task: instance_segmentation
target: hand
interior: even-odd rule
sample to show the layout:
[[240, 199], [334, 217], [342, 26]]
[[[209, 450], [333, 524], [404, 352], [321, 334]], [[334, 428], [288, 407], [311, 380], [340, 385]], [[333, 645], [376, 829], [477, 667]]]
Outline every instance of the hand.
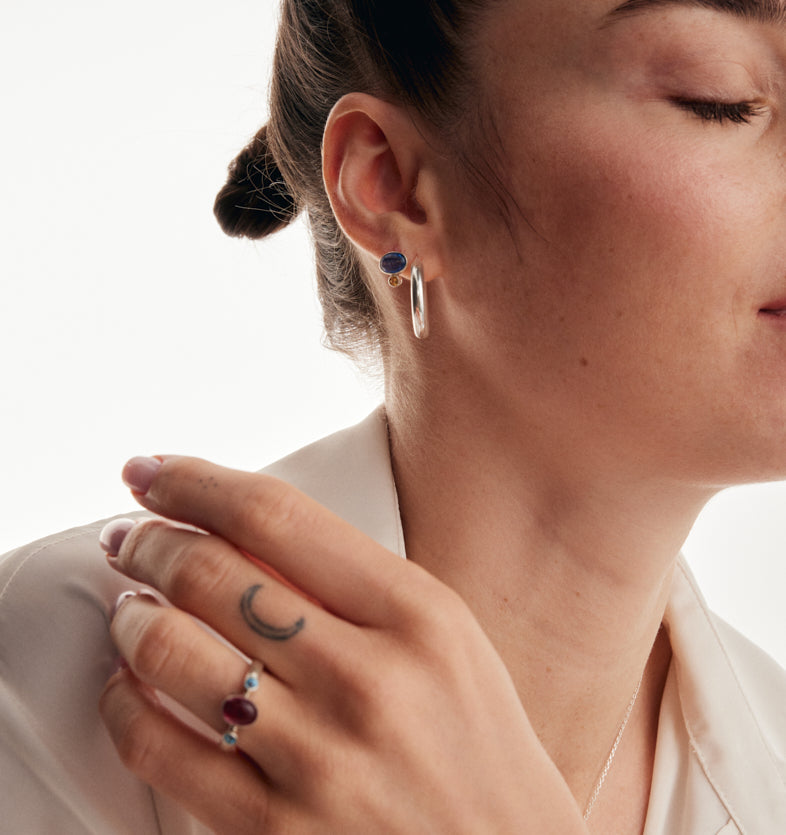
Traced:
[[[549, 833], [553, 835], [587, 835], [570, 791], [533, 732], [504, 665], [466, 606], [455, 593], [417, 566], [402, 560], [288, 485], [266, 476], [232, 471], [196, 459], [166, 458], [138, 500], [147, 510], [202, 530], [198, 533], [160, 520], [141, 521], [128, 532], [111, 563], [121, 572], [162, 592], [172, 608], [143, 597], [130, 598], [117, 609], [111, 633], [129, 667], [111, 678], [101, 699], [101, 713], [124, 764], [142, 779], [173, 798], [218, 833], [407, 833]], [[265, 663], [259, 688], [251, 697], [259, 709], [255, 723], [240, 728], [237, 756], [177, 719], [159, 702], [157, 691], [169, 696], [217, 732], [225, 730], [221, 701], [240, 687], [249, 663], [234, 650]], [[252, 560], [263, 561], [289, 582], [277, 580]], [[197, 624], [195, 617], [210, 625], [231, 647]]]

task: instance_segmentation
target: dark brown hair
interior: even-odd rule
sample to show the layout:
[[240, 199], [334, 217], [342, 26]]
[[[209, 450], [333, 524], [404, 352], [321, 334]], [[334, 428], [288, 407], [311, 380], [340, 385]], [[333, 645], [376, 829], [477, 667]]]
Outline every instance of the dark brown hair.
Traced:
[[469, 27], [488, 0], [283, 0], [273, 71], [269, 122], [230, 165], [228, 182], [217, 197], [213, 211], [226, 234], [260, 239], [287, 225], [303, 208], [307, 213], [316, 252], [317, 281], [328, 345], [359, 360], [386, 348], [386, 337], [374, 296], [367, 285], [352, 248], [336, 222], [323, 186], [321, 166], [321, 143], [326, 120], [334, 104], [348, 92], [365, 92], [415, 109], [446, 137], [456, 137], [467, 113], [467, 94], [471, 89], [467, 44]]

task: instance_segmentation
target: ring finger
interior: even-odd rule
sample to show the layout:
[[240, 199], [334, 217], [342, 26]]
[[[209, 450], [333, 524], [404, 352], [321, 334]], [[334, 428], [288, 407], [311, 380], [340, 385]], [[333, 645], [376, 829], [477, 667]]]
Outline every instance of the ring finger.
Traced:
[[136, 595], [125, 600], [117, 610], [111, 628], [113, 640], [135, 676], [144, 683], [165, 694], [215, 731], [222, 734], [229, 724], [223, 715], [223, 704], [228, 697], [242, 696], [253, 704], [257, 714], [251, 723], [238, 728], [238, 747], [251, 757], [273, 781], [289, 783], [301, 770], [297, 764], [302, 756], [304, 722], [313, 725], [316, 717], [307, 717], [308, 709], [305, 699], [271, 674], [262, 672], [258, 688], [252, 693], [244, 694], [243, 682], [250, 665], [242, 656], [210, 634], [187, 614], [176, 609], [163, 606], [150, 597]]

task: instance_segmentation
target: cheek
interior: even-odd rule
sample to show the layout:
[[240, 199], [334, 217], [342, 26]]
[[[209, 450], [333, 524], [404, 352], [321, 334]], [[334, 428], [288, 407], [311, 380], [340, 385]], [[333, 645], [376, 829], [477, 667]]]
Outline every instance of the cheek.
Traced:
[[706, 273], [718, 280], [718, 265], [736, 257], [741, 229], [750, 228], [750, 202], [742, 189], [703, 160], [685, 154], [644, 146], [632, 138], [629, 144], [616, 137], [617, 144], [595, 143], [573, 148], [549, 162], [553, 175], [542, 186], [536, 224], [544, 240], [570, 268], [565, 275], [569, 281], [585, 280], [587, 289], [602, 286], [604, 274], [612, 285], [615, 277], [626, 277], [614, 289], [632, 297], [658, 292], [666, 301], [669, 290], [682, 297], [696, 293], [704, 295], [712, 286], [702, 286]]
[[521, 226], [522, 246], [532, 291], [540, 294], [541, 309], [573, 322], [574, 332], [601, 349], [611, 319], [616, 329], [628, 326], [633, 342], [650, 341], [649, 350], [658, 351], [657, 338], [689, 342], [700, 331], [735, 328], [737, 314], [753, 310], [754, 301], [740, 293], [747, 286], [756, 293], [747, 278], [761, 269], [761, 238], [770, 224], [760, 183], [751, 183], [742, 175], [743, 165], [711, 150], [710, 139], [667, 143], [641, 131], [617, 129], [612, 133], [590, 124], [579, 134], [550, 126], [543, 135], [565, 138], [530, 156], [539, 161], [516, 176], [515, 183], [528, 223]]
[[538, 364], [583, 386], [614, 389], [624, 378], [627, 388], [656, 387], [665, 391], [691, 384], [684, 376], [695, 373], [696, 364], [736, 363], [735, 344], [744, 315], [753, 323], [753, 300], [741, 293], [761, 256], [756, 241], [766, 222], [761, 190], [732, 172], [743, 168], [713, 150], [707, 139], [668, 143], [642, 130], [626, 130], [618, 119], [613, 131], [584, 117], [581, 132], [563, 124], [543, 124], [538, 136], [521, 139], [516, 156], [525, 163], [511, 170], [511, 188], [523, 213], [517, 224], [517, 265], [509, 264], [504, 291], [508, 296], [495, 313], [516, 321], [496, 333], [515, 333], [518, 340], [526, 340], [525, 355], [538, 354]]

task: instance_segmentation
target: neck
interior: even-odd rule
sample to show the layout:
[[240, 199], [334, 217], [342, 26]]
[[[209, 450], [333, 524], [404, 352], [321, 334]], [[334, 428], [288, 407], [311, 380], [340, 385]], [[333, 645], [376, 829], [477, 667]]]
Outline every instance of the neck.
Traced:
[[[408, 556], [461, 594], [504, 659], [535, 730], [582, 806], [587, 800], [639, 679], [644, 675], [639, 704], [657, 712], [668, 665], [668, 644], [652, 653], [660, 627], [679, 550], [708, 494], [659, 480], [646, 481], [615, 465], [613, 455], [605, 462], [584, 443], [548, 437], [497, 403], [498, 408], [467, 408], [469, 399], [464, 391], [459, 401], [433, 396], [423, 409], [400, 409], [394, 397], [389, 400], [391, 447]], [[637, 721], [634, 714], [625, 735], [652, 734], [652, 714]]]

